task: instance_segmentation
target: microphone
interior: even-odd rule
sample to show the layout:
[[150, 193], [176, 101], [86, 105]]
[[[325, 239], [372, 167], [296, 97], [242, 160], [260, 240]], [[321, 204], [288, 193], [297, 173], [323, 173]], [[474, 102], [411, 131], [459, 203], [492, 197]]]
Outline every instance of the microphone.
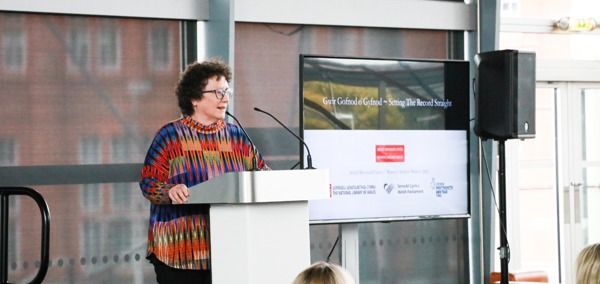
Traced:
[[261, 112], [271, 117], [272, 118], [277, 122], [285, 129], [299, 140], [303, 144], [306, 149], [307, 153], [307, 167], [304, 169], [315, 169], [312, 165], [312, 157], [310, 153], [310, 151], [307, 145], [304, 140], [292, 131], [286, 126], [271, 114], [267, 112], [256, 107], [254, 107], [255, 112], [256, 111]]
[[234, 116], [226, 110], [226, 114], [234, 119], [244, 134], [248, 139], [250, 143], [251, 148], [253, 153], [252, 166], [253, 167], [249, 170], [252, 171], [258, 171], [257, 160], [257, 153], [256, 153], [254, 144], [250, 137], [247, 133], [244, 128], [235, 116]]

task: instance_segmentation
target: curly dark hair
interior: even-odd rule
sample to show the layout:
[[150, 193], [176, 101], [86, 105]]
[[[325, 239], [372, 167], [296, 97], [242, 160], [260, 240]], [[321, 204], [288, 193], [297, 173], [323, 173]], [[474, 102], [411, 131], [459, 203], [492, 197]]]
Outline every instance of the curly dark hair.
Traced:
[[195, 112], [191, 101], [200, 99], [204, 96], [201, 92], [207, 85], [209, 79], [215, 76], [224, 77], [228, 83], [230, 81], [232, 76], [230, 67], [220, 60], [216, 59], [202, 62], [196, 62], [189, 64], [181, 74], [176, 89], [176, 94], [178, 101], [178, 105], [181, 111], [185, 115], [191, 115]]

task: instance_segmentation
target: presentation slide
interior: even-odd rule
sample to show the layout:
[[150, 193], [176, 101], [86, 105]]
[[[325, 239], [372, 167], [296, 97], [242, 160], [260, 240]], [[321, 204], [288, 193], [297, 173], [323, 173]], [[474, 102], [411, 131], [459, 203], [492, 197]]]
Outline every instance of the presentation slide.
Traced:
[[[428, 130], [305, 130], [304, 135], [305, 142], [310, 145], [313, 164], [316, 168], [326, 168], [330, 170], [331, 192], [332, 199], [309, 201], [310, 220], [323, 220], [380, 219], [417, 216], [421, 217], [460, 214], [468, 214], [468, 189], [466, 168], [467, 144], [465, 131]], [[332, 141], [329, 145], [322, 141]]]

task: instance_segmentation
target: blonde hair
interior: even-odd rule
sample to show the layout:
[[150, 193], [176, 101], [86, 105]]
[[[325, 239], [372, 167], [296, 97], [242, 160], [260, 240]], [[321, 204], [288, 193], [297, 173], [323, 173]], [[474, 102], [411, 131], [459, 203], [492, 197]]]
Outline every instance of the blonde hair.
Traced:
[[321, 261], [315, 263], [301, 272], [295, 279], [292, 284], [355, 284], [355, 282], [348, 271], [342, 267], [338, 265]]
[[600, 283], [600, 242], [595, 244], [589, 245], [582, 250], [577, 257], [576, 262], [576, 284], [595, 284]]

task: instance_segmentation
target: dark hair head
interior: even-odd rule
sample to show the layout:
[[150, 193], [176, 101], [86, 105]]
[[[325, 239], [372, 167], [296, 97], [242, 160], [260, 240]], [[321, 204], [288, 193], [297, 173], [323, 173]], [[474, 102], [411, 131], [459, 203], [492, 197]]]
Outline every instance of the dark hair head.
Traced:
[[215, 76], [224, 77], [226, 81], [230, 82], [232, 74], [229, 66], [221, 61], [216, 59], [202, 62], [195, 62], [188, 65], [185, 70], [181, 73], [179, 81], [176, 88], [176, 94], [178, 101], [179, 108], [184, 115], [191, 115], [195, 112], [191, 100], [199, 100], [204, 96], [201, 92], [207, 85], [209, 79]]

